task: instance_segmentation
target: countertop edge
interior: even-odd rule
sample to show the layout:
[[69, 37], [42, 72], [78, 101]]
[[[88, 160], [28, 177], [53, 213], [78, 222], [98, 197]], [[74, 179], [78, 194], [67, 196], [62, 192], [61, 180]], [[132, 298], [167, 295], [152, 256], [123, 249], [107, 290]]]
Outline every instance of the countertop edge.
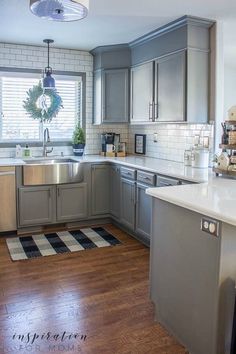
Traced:
[[[162, 200], [175, 205], [195, 212], [200, 214], [205, 215], [208, 217], [211, 217], [220, 221], [231, 225], [236, 226], [236, 219], [229, 218], [226, 216], [224, 216], [220, 213], [214, 212], [213, 210], [204, 208], [205, 207], [196, 207], [198, 206], [191, 204], [193, 203], [187, 203], [182, 201], [177, 197], [178, 198], [171, 197], [168, 195], [158, 195], [158, 191], [157, 188], [148, 188], [145, 193], [154, 198]], [[161, 189], [169, 188], [171, 187], [169, 187], [165, 187]], [[184, 189], [184, 186], [181, 187]], [[206, 184], [208, 183], [203, 183]]]

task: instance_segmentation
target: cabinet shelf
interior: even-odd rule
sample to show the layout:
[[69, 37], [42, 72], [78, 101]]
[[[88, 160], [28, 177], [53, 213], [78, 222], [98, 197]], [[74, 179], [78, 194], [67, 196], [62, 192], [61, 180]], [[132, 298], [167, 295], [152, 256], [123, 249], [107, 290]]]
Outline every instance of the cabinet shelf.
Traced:
[[236, 121], [229, 120], [225, 120], [225, 124], [226, 123], [230, 125], [236, 125]]
[[213, 170], [216, 174], [220, 175], [218, 174], [232, 176], [236, 176], [236, 171], [220, 170], [222, 169], [217, 168], [213, 168]]
[[236, 144], [221, 144], [218, 146], [222, 149], [236, 150]]

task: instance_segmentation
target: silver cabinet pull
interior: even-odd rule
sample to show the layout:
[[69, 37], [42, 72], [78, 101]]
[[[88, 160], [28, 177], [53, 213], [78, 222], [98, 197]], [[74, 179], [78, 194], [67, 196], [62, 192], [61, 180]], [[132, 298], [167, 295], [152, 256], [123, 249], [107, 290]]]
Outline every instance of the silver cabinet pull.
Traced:
[[152, 121], [153, 121], [153, 103], [149, 103], [149, 120]]
[[159, 109], [158, 103], [155, 103], [154, 106], [154, 118], [156, 121], [159, 117], [159, 111], [158, 107]]
[[49, 198], [51, 198], [51, 188], [50, 190], [49, 188], [48, 193]]

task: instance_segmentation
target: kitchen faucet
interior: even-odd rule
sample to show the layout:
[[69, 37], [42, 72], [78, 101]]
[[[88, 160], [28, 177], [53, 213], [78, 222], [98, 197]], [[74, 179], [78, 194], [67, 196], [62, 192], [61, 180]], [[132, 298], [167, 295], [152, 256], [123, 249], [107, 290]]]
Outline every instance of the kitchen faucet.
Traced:
[[43, 138], [43, 157], [47, 157], [47, 155], [53, 151], [53, 148], [49, 149], [48, 151], [47, 146], [47, 145], [50, 141], [49, 129], [47, 127], [44, 131]]

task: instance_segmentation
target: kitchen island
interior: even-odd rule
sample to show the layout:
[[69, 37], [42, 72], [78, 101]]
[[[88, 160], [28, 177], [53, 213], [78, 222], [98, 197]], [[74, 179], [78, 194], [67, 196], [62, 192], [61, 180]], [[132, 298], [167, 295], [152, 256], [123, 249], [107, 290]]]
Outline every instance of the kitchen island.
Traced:
[[207, 183], [166, 188], [151, 188], [147, 190], [147, 194], [153, 197], [152, 219], [150, 275], [151, 285], [151, 298], [155, 305], [156, 320], [162, 324], [184, 344], [191, 354], [231, 354], [231, 343], [235, 296], [236, 266], [236, 181], [225, 179], [213, 178]]

